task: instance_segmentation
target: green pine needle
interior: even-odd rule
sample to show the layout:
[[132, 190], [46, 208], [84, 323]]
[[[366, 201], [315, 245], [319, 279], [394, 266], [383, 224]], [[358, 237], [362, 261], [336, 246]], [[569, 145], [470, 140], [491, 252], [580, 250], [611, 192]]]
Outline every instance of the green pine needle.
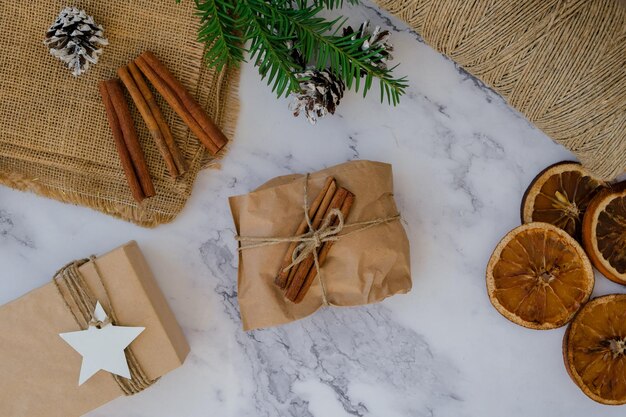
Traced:
[[[243, 46], [244, 40], [239, 33], [239, 28], [242, 24], [236, 17], [236, 8], [230, 1], [210, 0], [195, 0], [197, 13], [200, 18], [200, 28], [198, 34], [198, 41], [204, 43], [208, 46], [205, 50], [205, 58], [209, 66], [216, 67], [219, 72], [225, 65], [237, 65], [244, 60], [244, 56], [245, 50]], [[181, 0], [175, 0], [179, 4]]]
[[293, 91], [298, 91], [299, 83], [294, 73], [291, 52], [286, 43], [294, 37], [282, 34], [289, 29], [275, 25], [274, 10], [268, 3], [256, 0], [240, 0], [240, 6], [250, 11], [244, 38], [250, 41], [249, 51], [263, 79], [267, 78], [267, 85], [273, 84], [272, 91], [276, 92], [278, 96], [287, 95]]

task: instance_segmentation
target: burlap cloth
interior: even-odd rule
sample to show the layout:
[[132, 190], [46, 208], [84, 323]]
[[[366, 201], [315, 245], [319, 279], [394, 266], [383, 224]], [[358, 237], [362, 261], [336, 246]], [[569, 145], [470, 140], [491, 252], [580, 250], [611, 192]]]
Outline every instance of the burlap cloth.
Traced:
[[615, 0], [376, 0], [378, 4], [404, 20], [419, 33], [428, 44], [449, 57], [497, 92], [538, 127], [555, 140], [574, 152], [585, 166], [602, 178], [610, 179], [626, 171], [626, 9]]
[[[88, 206], [117, 217], [150, 227], [172, 220], [181, 210], [190, 195], [192, 184], [199, 170], [204, 166], [216, 163], [216, 159], [209, 157], [198, 141], [164, 101], [159, 98], [162, 110], [189, 165], [189, 172], [176, 181], [170, 178], [165, 165], [138, 112], [131, 106], [139, 136], [158, 195], [139, 205], [133, 200], [117, 155], [97, 86], [98, 81], [114, 77], [117, 68], [146, 50], [152, 50], [199, 100], [232, 140], [238, 109], [237, 95], [238, 73], [234, 70], [219, 74], [206, 68], [202, 59], [204, 48], [197, 40], [198, 19], [194, 14], [194, 1], [186, 0], [179, 5], [173, 0], [88, 0], [71, 2], [52, 0], [2, 1], [0, 8], [0, 183], [22, 190], [28, 190], [66, 202]], [[103, 26], [110, 43], [98, 64], [81, 77], [75, 79], [61, 62], [52, 57], [43, 43], [44, 33], [67, 4], [83, 8]]]

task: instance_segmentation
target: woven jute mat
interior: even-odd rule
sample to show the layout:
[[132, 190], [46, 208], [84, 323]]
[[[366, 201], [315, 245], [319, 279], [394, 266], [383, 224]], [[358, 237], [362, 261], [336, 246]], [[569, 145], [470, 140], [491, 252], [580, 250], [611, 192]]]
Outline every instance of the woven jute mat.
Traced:
[[172, 179], [141, 117], [129, 100], [137, 130], [158, 196], [146, 200], [140, 205], [133, 200], [117, 154], [97, 85], [98, 81], [114, 77], [118, 68], [146, 50], [151, 50], [192, 93], [231, 140], [238, 112], [237, 89], [239, 75], [235, 69], [218, 74], [203, 63], [203, 45], [196, 41], [199, 21], [194, 14], [194, 2], [190, 0], [178, 4], [173, 0], [128, 0], [74, 1], [69, 4], [86, 10], [104, 29], [110, 45], [106, 47], [99, 63], [79, 78], [74, 78], [61, 62], [52, 57], [43, 43], [45, 32], [68, 2], [52, 0], [4, 1], [0, 3], [0, 176], [0, 183], [22, 190], [27, 190], [66, 202], [87, 206], [141, 225], [151, 227], [170, 221], [180, 212], [189, 196], [194, 180], [200, 168], [218, 163], [216, 158], [211, 158], [184, 124], [158, 95], [161, 107], [179, 146], [189, 165], [189, 171], [177, 180]]
[[626, 7], [617, 0], [406, 0], [376, 0], [378, 4], [405, 21], [419, 33], [428, 44], [449, 57], [497, 92], [545, 133], [574, 152], [585, 166], [601, 178], [610, 179], [626, 171]]

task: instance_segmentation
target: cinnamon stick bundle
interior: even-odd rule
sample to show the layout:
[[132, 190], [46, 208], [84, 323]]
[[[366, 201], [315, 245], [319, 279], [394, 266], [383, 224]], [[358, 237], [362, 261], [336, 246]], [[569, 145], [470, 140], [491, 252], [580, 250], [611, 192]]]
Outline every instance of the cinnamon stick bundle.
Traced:
[[[295, 303], [301, 302], [308, 291], [317, 273], [314, 257], [312, 254], [299, 264], [291, 268], [285, 289], [285, 297], [289, 300]], [[325, 219], [329, 216], [332, 210], [337, 209], [341, 211], [345, 219], [348, 215], [354, 200], [354, 195], [349, 191], [343, 187], [337, 188], [332, 192], [332, 187], [329, 187], [312, 221], [313, 228], [317, 230]], [[317, 251], [319, 265], [321, 266], [332, 246], [332, 242], [325, 242]], [[338, 223], [338, 217], [331, 221], [331, 226], [336, 226]]]
[[228, 140], [221, 130], [211, 119], [200, 105], [184, 87], [155, 56], [154, 54], [148, 51], [140, 55], [135, 61], [137, 66], [184, 122], [210, 152], [215, 155], [225, 146]]
[[129, 92], [144, 121], [156, 143], [157, 147], [165, 162], [169, 172], [172, 177], [176, 178], [181, 175], [186, 171], [186, 165], [175, 142], [174, 138], [154, 97], [140, 72], [133, 62], [128, 65], [118, 69], [118, 75]]
[[[318, 210], [325, 211], [330, 201], [336, 190], [336, 180], [332, 177], [327, 177], [321, 191], [316, 197], [310, 205], [308, 214], [310, 219], [313, 220]], [[294, 268], [287, 270], [285, 269], [291, 264], [294, 251], [299, 243], [292, 241], [284, 257], [280, 268], [279, 273], [275, 279], [275, 282], [281, 289], [285, 289], [289, 281], [289, 277], [292, 277]], [[304, 234], [307, 230], [308, 226], [306, 219], [303, 219], [294, 234], [296, 236]]]
[[107, 114], [107, 118], [112, 131], [118, 153], [134, 199], [139, 202], [143, 201], [146, 197], [153, 197], [156, 193], [149, 172], [135, 129], [133, 120], [121, 86], [118, 81], [113, 79], [99, 82], [99, 88]]
[[[307, 275], [294, 301], [296, 303], [300, 303], [308, 291], [318, 273], [317, 269], [314, 264], [313, 264], [309, 270]], [[323, 243], [318, 253], [318, 262], [320, 266], [324, 263], [334, 243], [333, 241]], [[340, 210], [345, 220], [348, 216], [354, 201], [354, 195], [349, 191]], [[335, 219], [331, 226], [336, 226], [338, 223], [338, 219]]]
[[[344, 193], [345, 189], [339, 188], [338, 190], [335, 184], [335, 187], [330, 189], [326, 194], [318, 210], [315, 215], [311, 220], [313, 230], [317, 230], [320, 226], [332, 208], [338, 208], [339, 201], [338, 198], [341, 199]], [[287, 284], [286, 295], [290, 288], [294, 291], [296, 290], [291, 286], [297, 274], [302, 272], [303, 264], [314, 261], [313, 256], [311, 256], [298, 265], [296, 265], [290, 269]], [[298, 289], [301, 283], [296, 283]], [[340, 197], [336, 197], [338, 193]], [[287, 298], [291, 299], [288, 295]]]

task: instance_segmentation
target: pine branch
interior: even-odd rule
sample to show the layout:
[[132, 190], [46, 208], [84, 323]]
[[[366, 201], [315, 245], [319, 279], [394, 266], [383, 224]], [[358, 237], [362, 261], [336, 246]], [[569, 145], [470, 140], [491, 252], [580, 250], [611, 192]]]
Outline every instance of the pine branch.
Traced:
[[[205, 52], [205, 60], [210, 67], [215, 67], [219, 72], [226, 65], [237, 65], [244, 60], [244, 39], [240, 36], [242, 23], [241, 19], [237, 17], [239, 13], [235, 2], [227, 0], [194, 0], [196, 5], [197, 14], [200, 18], [201, 24], [198, 34], [198, 41], [207, 45]], [[175, 0], [179, 4], [181, 0]]]
[[[350, 36], [339, 36], [337, 32], [347, 19], [340, 17], [330, 20], [318, 16], [325, 9], [340, 7], [344, 4], [343, 0], [195, 0], [197, 11], [202, 23], [198, 39], [207, 44], [206, 59], [209, 64], [220, 69], [225, 65], [237, 64], [245, 60], [245, 43], [250, 42], [249, 52], [261, 75], [279, 96], [299, 91], [300, 81], [295, 73], [303, 71], [302, 62], [314, 62], [318, 70], [330, 66], [330, 70], [344, 81], [347, 87], [358, 91], [362, 88], [364, 97], [371, 88], [374, 77], [380, 81], [381, 102], [385, 97], [390, 104], [397, 104], [407, 85], [406, 77], [395, 78], [392, 73], [394, 69], [374, 65], [372, 61], [384, 51], [382, 47], [363, 48], [367, 39]], [[294, 51], [300, 51], [303, 61], [294, 57]], [[345, 0], [351, 4], [357, 4], [359, 0]]]
[[241, 11], [247, 16], [247, 29], [244, 35], [245, 39], [250, 41], [251, 45], [249, 49], [251, 57], [255, 60], [255, 64], [259, 69], [262, 79], [267, 78], [267, 84], [272, 86], [272, 91], [276, 92], [279, 97], [298, 90], [299, 82], [295, 75], [293, 69], [298, 65], [293, 60], [287, 41], [293, 41], [294, 35], [288, 33], [288, 28], [276, 24], [274, 8], [264, 1], [254, 0], [240, 0]]
[[[372, 86], [373, 78], [378, 78], [380, 83], [381, 101], [386, 98], [389, 103], [395, 105], [399, 103], [399, 99], [407, 86], [407, 78], [394, 78], [391, 73], [395, 67], [390, 69], [380, 68], [371, 64], [370, 59], [381, 52], [381, 48], [372, 48], [363, 50], [363, 45], [367, 39], [361, 38], [354, 39], [350, 36], [337, 36], [332, 33], [335, 27], [342, 25], [346, 21], [341, 16], [331, 21], [317, 17], [322, 7], [312, 5], [302, 9], [278, 8], [274, 10], [276, 19], [282, 24], [278, 27], [291, 27], [295, 28], [298, 41], [298, 48], [303, 54], [305, 61], [315, 60], [318, 69], [324, 68], [329, 64], [332, 71], [340, 75], [349, 89], [359, 90], [361, 86], [361, 75], [366, 74], [363, 83], [363, 95], [365, 96]], [[326, 34], [331, 31], [331, 35]]]

